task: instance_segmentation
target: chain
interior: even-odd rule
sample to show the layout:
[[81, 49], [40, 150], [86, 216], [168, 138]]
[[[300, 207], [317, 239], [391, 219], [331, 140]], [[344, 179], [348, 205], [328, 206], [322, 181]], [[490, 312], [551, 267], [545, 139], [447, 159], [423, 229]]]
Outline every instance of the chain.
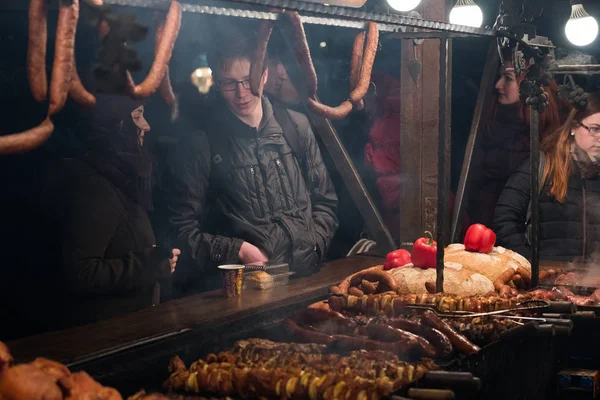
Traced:
[[[346, 7], [331, 6], [294, 0], [234, 0], [238, 2], [258, 6], [279, 8], [317, 14], [322, 14], [322, 16], [302, 16], [302, 22], [312, 24], [363, 29], [367, 21], [372, 21], [377, 23], [380, 31], [396, 32], [405, 31], [407, 27], [426, 29], [443, 32], [450, 32], [470, 34], [474, 36], [484, 36], [493, 37], [497, 35], [494, 30], [456, 25], [393, 14], [385, 14], [354, 10]], [[186, 12], [244, 18], [268, 20], [277, 20], [278, 14], [273, 12], [249, 10], [182, 3], [182, 10]], [[131, 6], [160, 9], [167, 9], [169, 2], [164, 0], [105, 0], [104, 3], [125, 6]]]

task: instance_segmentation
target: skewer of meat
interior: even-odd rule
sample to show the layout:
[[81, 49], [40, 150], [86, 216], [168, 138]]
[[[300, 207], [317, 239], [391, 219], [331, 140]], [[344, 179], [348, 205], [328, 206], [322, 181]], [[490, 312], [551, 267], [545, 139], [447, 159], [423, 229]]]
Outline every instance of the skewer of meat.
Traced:
[[79, 0], [73, 0], [69, 5], [67, 0], [60, 0], [60, 6], [56, 36], [55, 51], [52, 74], [50, 85], [50, 99], [49, 116], [53, 116], [63, 108], [66, 102], [73, 74], [74, 60], [74, 48], [77, 23], [79, 16]]
[[365, 96], [369, 88], [371, 78], [371, 74], [378, 46], [379, 34], [377, 24], [373, 22], [369, 22], [368, 34], [367, 36], [365, 49], [361, 67], [359, 80], [350, 94], [349, 98], [352, 103], [357, 102]]
[[156, 92], [160, 85], [165, 75], [166, 69], [171, 58], [174, 45], [178, 35], [181, 24], [182, 10], [180, 3], [176, 0], [172, 0], [165, 24], [163, 37], [157, 50], [155, 58], [149, 73], [145, 80], [138, 85], [134, 85], [130, 75], [128, 77], [129, 92], [132, 97], [138, 99], [146, 98]]
[[0, 136], [0, 155], [24, 153], [35, 149], [42, 145], [50, 136], [53, 132], [54, 126], [51, 120], [47, 118], [38, 126], [23, 132]]
[[274, 21], [266, 20], [260, 23], [257, 38], [257, 45], [250, 69], [250, 74], [249, 74], [251, 90], [254, 96], [259, 96], [259, 90], [263, 75], [265, 58], [267, 53], [268, 44], [274, 25]]
[[34, 99], [38, 102], [46, 100], [47, 96], [48, 86], [46, 70], [47, 27], [47, 15], [46, 0], [31, 0], [29, 7], [29, 35], [27, 61], [27, 69], [29, 85]]

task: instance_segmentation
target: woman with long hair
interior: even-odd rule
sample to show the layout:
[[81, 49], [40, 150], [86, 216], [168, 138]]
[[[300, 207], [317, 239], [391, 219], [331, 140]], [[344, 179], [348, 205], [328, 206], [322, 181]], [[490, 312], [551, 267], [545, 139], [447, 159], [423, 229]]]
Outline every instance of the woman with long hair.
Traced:
[[[581, 110], [573, 109], [562, 126], [556, 130], [541, 143], [542, 156], [545, 161], [541, 181], [542, 187], [539, 200], [540, 218], [540, 254], [542, 259], [557, 260], [589, 259], [600, 250], [600, 92], [589, 95], [587, 107]], [[523, 163], [507, 183], [498, 202], [493, 222], [498, 244], [516, 251], [526, 256], [530, 255], [530, 247], [525, 234], [530, 200], [530, 161]]]
[[[468, 212], [471, 223], [491, 224], [497, 201], [507, 181], [525, 159], [529, 156], [530, 146], [530, 114], [529, 107], [520, 99], [519, 86], [524, 77], [524, 73], [516, 76], [512, 59], [507, 58], [501, 66], [500, 77], [495, 86], [496, 91], [492, 109], [489, 114], [489, 121], [483, 134], [477, 141], [471, 165], [471, 174], [469, 178], [469, 202]], [[549, 86], [544, 88], [548, 96], [549, 105], [544, 113], [540, 114], [540, 135], [543, 139], [551, 132], [560, 126], [559, 107], [557, 96], [557, 87], [554, 82]]]

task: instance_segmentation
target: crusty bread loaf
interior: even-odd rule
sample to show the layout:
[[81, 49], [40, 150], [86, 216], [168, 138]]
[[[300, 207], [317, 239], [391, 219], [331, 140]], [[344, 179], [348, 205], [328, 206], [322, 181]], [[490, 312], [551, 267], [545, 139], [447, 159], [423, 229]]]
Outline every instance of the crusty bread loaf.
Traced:
[[[444, 273], [444, 292], [449, 294], [468, 295], [484, 294], [494, 290], [493, 284], [491, 280], [480, 274], [469, 271], [457, 264], [446, 262]], [[417, 294], [428, 293], [424, 284], [428, 281], [436, 281], [436, 269], [423, 269], [415, 267], [411, 265], [394, 269], [389, 271], [398, 283], [399, 287], [399, 293], [404, 294]]]
[[451, 244], [446, 248], [444, 258], [445, 262], [455, 263], [461, 265], [467, 270], [484, 275], [493, 282], [501, 274], [509, 268], [517, 269], [519, 266], [531, 271], [531, 266], [527, 259], [517, 253], [499, 246], [493, 248], [491, 252], [487, 254], [466, 251], [463, 244]]
[[254, 271], [256, 272], [251, 272], [244, 275], [244, 283], [248, 289], [255, 289], [262, 290], [267, 289], [273, 287], [274, 279], [271, 275], [263, 271]]

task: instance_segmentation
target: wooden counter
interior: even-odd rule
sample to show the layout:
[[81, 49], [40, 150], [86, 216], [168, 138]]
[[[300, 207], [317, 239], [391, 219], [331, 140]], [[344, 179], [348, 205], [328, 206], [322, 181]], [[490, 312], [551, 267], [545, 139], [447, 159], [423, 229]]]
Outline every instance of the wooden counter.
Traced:
[[325, 297], [330, 286], [338, 283], [347, 276], [362, 269], [382, 263], [382, 259], [365, 256], [355, 256], [326, 263], [320, 272], [310, 277], [291, 280], [289, 286], [275, 288], [263, 291], [245, 291], [241, 297], [229, 299], [223, 298], [219, 290], [176, 300], [130, 314], [91, 325], [38, 335], [13, 341], [7, 343], [14, 357], [20, 362], [28, 361], [36, 357], [45, 357], [65, 363], [70, 363], [105, 354], [109, 354], [134, 345], [158, 340], [207, 325], [216, 324], [249, 316], [303, 301]]

